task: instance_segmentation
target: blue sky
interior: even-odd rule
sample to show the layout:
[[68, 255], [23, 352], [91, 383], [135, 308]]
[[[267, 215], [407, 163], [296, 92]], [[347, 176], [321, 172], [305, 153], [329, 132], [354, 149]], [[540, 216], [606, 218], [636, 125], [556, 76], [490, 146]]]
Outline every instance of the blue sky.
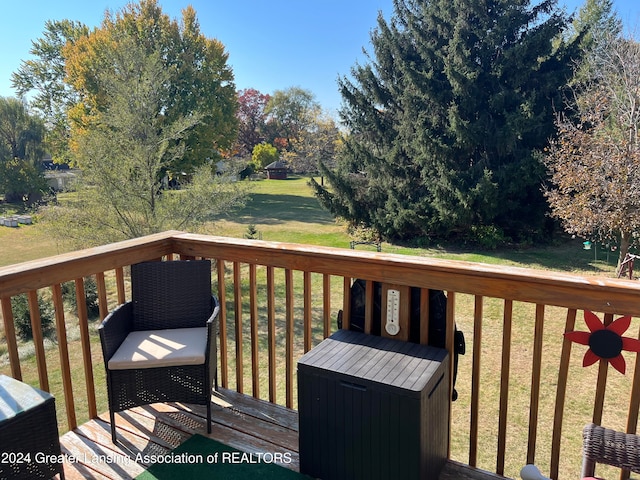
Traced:
[[[217, 38], [226, 46], [238, 89], [255, 88], [265, 94], [295, 86], [310, 90], [326, 111], [333, 113], [341, 106], [336, 80], [338, 76], [347, 75], [355, 62], [366, 60], [361, 49], [369, 47], [369, 32], [375, 27], [377, 15], [380, 10], [388, 19], [392, 12], [392, 0], [190, 0], [158, 0], [164, 12], [173, 18], [180, 18], [182, 9], [190, 3], [196, 10], [202, 31], [206, 36]], [[42, 36], [45, 21], [67, 19], [80, 21], [91, 27], [100, 25], [105, 9], [117, 11], [129, 2], [125, 0], [17, 0], [0, 0], [2, 11], [0, 18], [0, 96], [16, 96], [10, 84], [11, 73], [19, 67], [21, 60], [28, 59], [31, 41]], [[614, 0], [614, 6], [629, 29], [640, 27], [640, 7], [637, 0]], [[582, 0], [560, 0], [560, 5], [572, 12], [582, 4]]]

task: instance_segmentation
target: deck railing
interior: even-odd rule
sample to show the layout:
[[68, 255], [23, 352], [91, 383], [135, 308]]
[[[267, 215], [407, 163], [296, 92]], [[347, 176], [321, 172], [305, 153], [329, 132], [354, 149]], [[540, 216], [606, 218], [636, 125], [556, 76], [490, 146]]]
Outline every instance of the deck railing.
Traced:
[[[0, 268], [0, 300], [9, 365], [0, 369], [21, 380], [26, 362], [20, 355], [10, 298], [27, 293], [31, 315], [37, 377], [41, 389], [59, 391], [67, 428], [76, 428], [79, 416], [95, 417], [106, 407], [100, 351], [83, 301], [77, 302], [77, 340], [68, 341], [70, 320], [62, 299], [62, 284], [73, 280], [77, 298], [84, 298], [85, 277], [96, 277], [101, 317], [128, 298], [127, 266], [147, 260], [183, 258], [208, 258], [214, 261], [213, 279], [221, 305], [219, 332], [219, 376], [222, 386], [296, 408], [295, 360], [335, 330], [338, 310], [344, 310], [348, 320], [349, 288], [354, 278], [367, 280], [367, 295], [370, 300], [373, 280], [402, 289], [410, 286], [447, 292], [447, 347], [453, 351], [454, 323], [467, 337], [467, 355], [461, 358], [456, 386], [460, 398], [451, 407], [451, 456], [456, 460], [513, 477], [525, 463], [537, 463], [551, 478], [575, 478], [579, 472], [582, 425], [592, 421], [633, 433], [636, 429], [640, 404], [640, 362], [637, 355], [627, 354], [627, 374], [610, 373], [607, 361], [590, 368], [582, 368], [582, 357], [587, 347], [574, 346], [562, 335], [568, 331], [587, 329], [581, 320], [583, 310], [593, 311], [607, 324], [622, 314], [640, 317], [640, 283], [627, 280], [579, 276], [563, 273], [343, 249], [167, 232], [142, 238]], [[58, 355], [52, 357], [45, 347], [39, 320], [38, 296], [45, 292], [55, 310]], [[71, 362], [71, 349], [80, 348], [82, 361]], [[626, 336], [638, 337], [638, 325], [635, 320]], [[421, 295], [421, 312], [428, 311], [428, 295]], [[427, 315], [421, 315], [422, 332], [426, 332]], [[80, 371], [83, 385], [71, 378]], [[368, 308], [366, 326], [373, 314]]]

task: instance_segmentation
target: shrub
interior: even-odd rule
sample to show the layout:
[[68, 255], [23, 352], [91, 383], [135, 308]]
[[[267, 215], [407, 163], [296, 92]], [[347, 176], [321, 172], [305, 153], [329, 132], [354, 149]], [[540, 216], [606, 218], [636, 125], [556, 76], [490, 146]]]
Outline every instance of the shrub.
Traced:
[[[93, 277], [86, 277], [84, 280], [85, 298], [87, 310], [87, 314], [90, 320], [91, 319], [97, 318], [99, 314], [99, 309], [97, 284]], [[75, 282], [67, 282], [62, 285], [62, 291], [63, 299], [77, 312], [77, 301], [75, 293]]]
[[[33, 333], [32, 329], [28, 298], [26, 294], [21, 294], [12, 298], [11, 302], [16, 332], [20, 339], [27, 341], [33, 339]], [[53, 306], [48, 302], [44, 301], [42, 297], [38, 294], [38, 302], [43, 338], [55, 338], [55, 314]]]
[[260, 236], [258, 231], [256, 228], [255, 224], [252, 223], [248, 225], [246, 232], [244, 236], [247, 239], [256, 239]]
[[279, 154], [277, 149], [272, 145], [264, 142], [255, 146], [252, 153], [252, 162], [256, 170], [262, 170], [271, 163], [279, 159]]
[[476, 225], [471, 227], [471, 242], [478, 245], [483, 248], [494, 250], [500, 246], [505, 244], [507, 240], [502, 229], [492, 225]]

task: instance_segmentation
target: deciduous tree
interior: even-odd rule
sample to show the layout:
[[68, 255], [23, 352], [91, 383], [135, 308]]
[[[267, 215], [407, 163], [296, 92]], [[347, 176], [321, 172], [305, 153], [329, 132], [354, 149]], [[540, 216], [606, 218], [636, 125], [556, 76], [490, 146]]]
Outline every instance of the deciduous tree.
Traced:
[[[237, 101], [232, 68], [227, 64], [228, 55], [221, 41], [205, 37], [201, 32], [194, 8], [188, 7], [183, 10], [181, 22], [171, 19], [164, 13], [156, 0], [142, 0], [136, 4], [129, 4], [118, 12], [106, 14], [101, 27], [75, 42], [66, 46], [64, 52], [67, 80], [79, 94], [79, 100], [72, 112], [72, 134], [75, 138], [72, 146], [78, 146], [79, 140], [110, 103], [103, 80], [105, 72], [115, 72], [114, 53], [122, 47], [119, 43], [133, 41], [150, 56], [160, 54], [159, 60], [166, 74], [164, 84], [158, 86], [162, 119], [167, 122], [194, 115], [200, 117], [200, 121], [180, 141], [188, 146], [183, 156], [173, 159], [171, 168], [188, 172], [212, 158], [219, 158], [222, 153], [229, 150], [236, 138], [237, 122], [236, 113]], [[81, 151], [77, 150], [79, 164], [84, 161]]]
[[269, 94], [262, 94], [258, 90], [250, 88], [242, 90], [238, 93], [238, 118], [239, 122], [238, 137], [236, 144], [236, 149], [240, 155], [250, 154], [253, 150], [255, 146], [266, 140], [266, 126], [267, 120], [265, 110], [270, 98]]
[[80, 22], [65, 20], [58, 21], [48, 20], [45, 24], [45, 29], [42, 37], [32, 42], [32, 47], [30, 51], [31, 59], [22, 61], [18, 70], [12, 74], [12, 85], [21, 97], [30, 94], [29, 104], [44, 120], [47, 128], [46, 139], [49, 152], [56, 161], [63, 162], [70, 160], [68, 149], [69, 129], [67, 118], [67, 110], [78, 101], [77, 93], [69, 84], [65, 83], [65, 61], [63, 55], [63, 48], [69, 43], [74, 43], [80, 38], [89, 34], [89, 28]]
[[265, 108], [265, 112], [268, 117], [269, 130], [271, 135], [269, 141], [275, 144], [278, 138], [284, 140], [283, 144], [284, 148], [291, 150], [295, 144], [299, 142], [301, 135], [310, 128], [320, 112], [320, 106], [311, 91], [296, 87], [291, 87], [284, 90], [276, 90], [270, 98]]
[[41, 161], [44, 153], [43, 144], [45, 130], [43, 121], [35, 115], [31, 114], [24, 102], [14, 98], [0, 97], [0, 192], [4, 193], [6, 199], [10, 201], [20, 201], [25, 200], [29, 203], [40, 198], [46, 189], [46, 185], [41, 169]]
[[166, 88], [174, 73], [165, 66], [162, 49], [151, 52], [131, 35], [123, 34], [110, 52], [109, 60], [112, 70], [98, 70], [92, 73], [92, 79], [101, 86], [100, 108], [92, 110], [82, 135], [78, 136], [78, 148], [83, 154], [83, 174], [76, 193], [67, 202], [44, 209], [44, 224], [52, 229], [53, 233], [80, 246], [95, 245], [144, 235], [170, 229], [187, 229], [196, 228], [214, 215], [229, 211], [242, 203], [245, 193], [244, 185], [232, 181], [233, 171], [226, 175], [216, 175], [215, 165], [205, 163], [193, 171], [191, 182], [182, 190], [172, 191], [163, 189], [163, 174], [182, 157], [189, 146], [184, 140], [206, 120], [206, 114], [197, 111], [181, 116], [166, 114]]
[[619, 267], [631, 245], [639, 244], [640, 220], [640, 139], [638, 130], [640, 126], [640, 44], [633, 38], [609, 36], [602, 39], [579, 68], [579, 82], [575, 84], [572, 115], [559, 115], [557, 121], [560, 134], [547, 153], [546, 162], [551, 174], [551, 185], [546, 193], [554, 216], [560, 219], [568, 232], [593, 240], [615, 244], [619, 242]]
[[322, 163], [326, 166], [333, 167], [337, 153], [342, 143], [339, 130], [334, 120], [330, 117], [319, 113], [309, 126], [298, 134], [298, 139], [292, 142], [292, 148], [288, 151], [283, 152], [282, 157], [285, 162], [296, 172], [307, 173], [313, 174], [318, 172], [319, 164]]
[[279, 151], [272, 145], [264, 142], [255, 146], [252, 153], [252, 160], [255, 170], [262, 170], [271, 163], [279, 159]]

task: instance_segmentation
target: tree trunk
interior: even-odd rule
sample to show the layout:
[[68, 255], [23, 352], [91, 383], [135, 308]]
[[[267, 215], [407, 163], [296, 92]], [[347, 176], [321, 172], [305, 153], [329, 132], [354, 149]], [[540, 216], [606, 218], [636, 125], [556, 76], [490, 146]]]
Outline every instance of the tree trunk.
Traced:
[[616, 274], [620, 274], [621, 267], [626, 256], [629, 251], [631, 233], [626, 231], [621, 231], [620, 237], [620, 241], [619, 254], [618, 261], [616, 269]]

